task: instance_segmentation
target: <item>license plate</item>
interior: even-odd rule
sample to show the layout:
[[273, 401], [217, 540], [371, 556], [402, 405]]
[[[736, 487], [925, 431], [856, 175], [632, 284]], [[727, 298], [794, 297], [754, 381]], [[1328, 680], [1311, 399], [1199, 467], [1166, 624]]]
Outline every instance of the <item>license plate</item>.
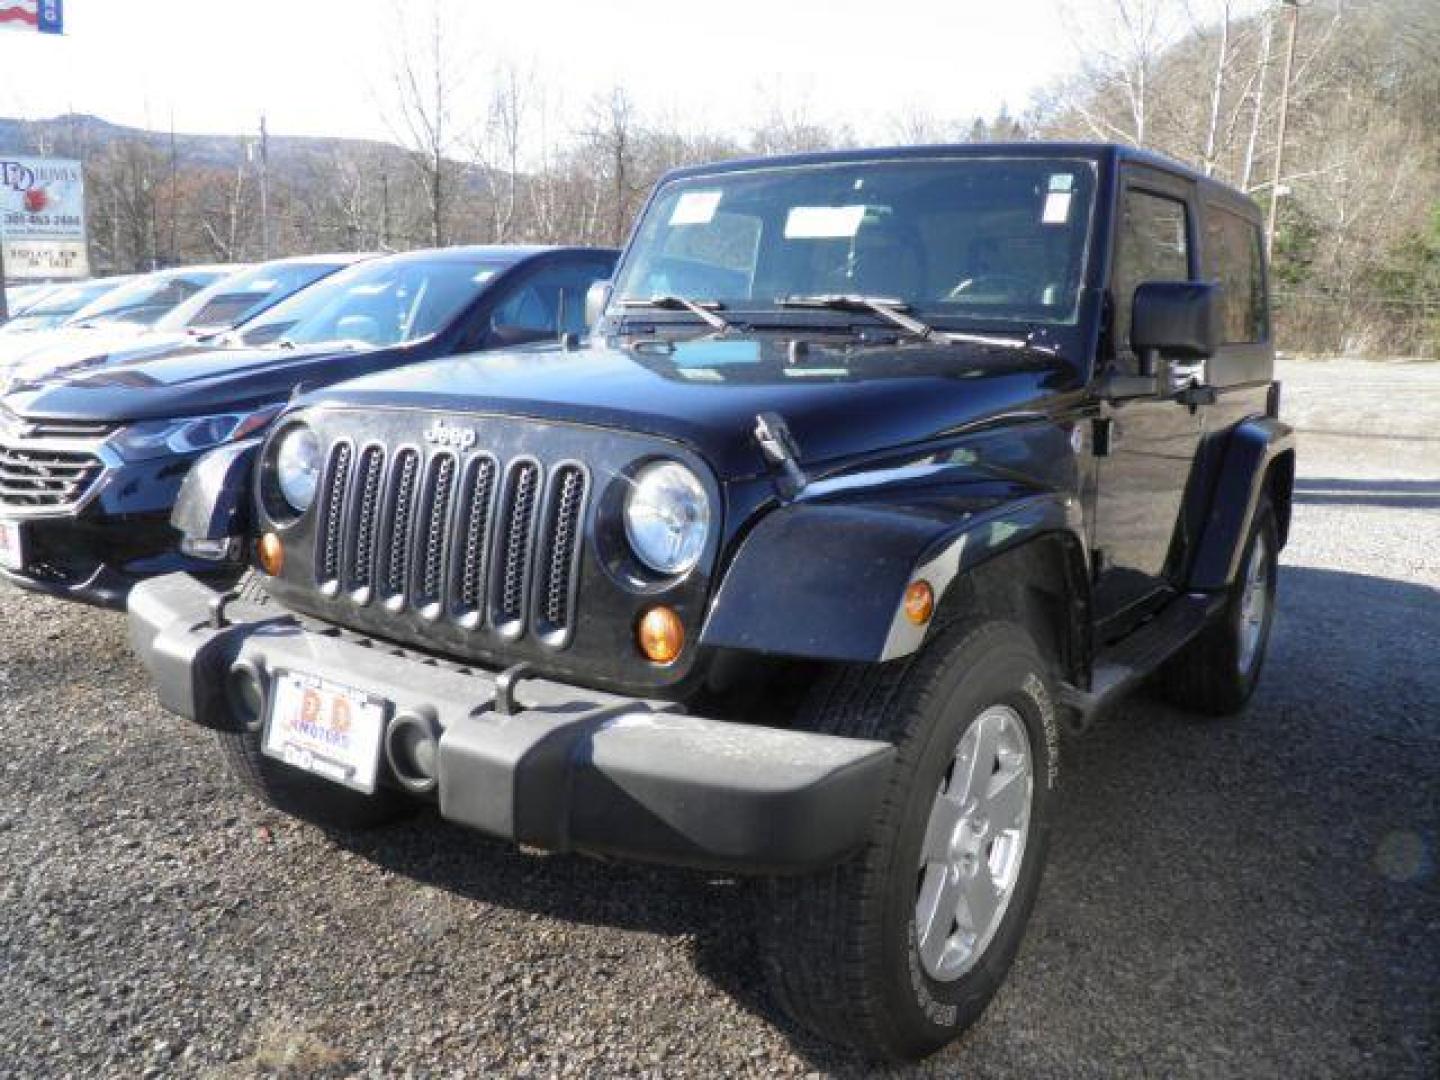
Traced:
[[0, 567], [14, 571], [21, 571], [24, 567], [24, 536], [20, 522], [0, 520]]
[[291, 672], [277, 672], [273, 678], [263, 749], [265, 753], [292, 766], [368, 794], [374, 791], [389, 703], [370, 694], [315, 677]]

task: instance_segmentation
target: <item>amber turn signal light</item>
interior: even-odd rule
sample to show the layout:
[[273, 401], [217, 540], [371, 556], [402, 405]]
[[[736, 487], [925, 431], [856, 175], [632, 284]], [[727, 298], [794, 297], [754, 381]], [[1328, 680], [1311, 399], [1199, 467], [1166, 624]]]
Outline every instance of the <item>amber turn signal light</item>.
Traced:
[[673, 662], [683, 650], [685, 633], [683, 624], [679, 616], [673, 609], [663, 606], [657, 606], [648, 610], [640, 621], [637, 632], [638, 644], [642, 653], [653, 663], [667, 665]]
[[934, 595], [932, 587], [927, 581], [920, 580], [910, 584], [905, 591], [903, 604], [906, 617], [913, 624], [919, 626], [929, 622], [934, 612]]
[[258, 560], [265, 573], [272, 577], [280, 576], [284, 567], [284, 549], [281, 540], [274, 532], [263, 534], [258, 545]]

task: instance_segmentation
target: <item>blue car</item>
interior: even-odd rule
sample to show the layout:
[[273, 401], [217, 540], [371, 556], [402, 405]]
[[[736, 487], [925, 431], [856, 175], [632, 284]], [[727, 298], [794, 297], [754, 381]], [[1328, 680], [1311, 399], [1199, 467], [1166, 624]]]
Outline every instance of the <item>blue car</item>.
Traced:
[[458, 247], [388, 256], [359, 263], [291, 297], [205, 349], [104, 366], [76, 374], [16, 381], [0, 402], [0, 578], [30, 589], [105, 606], [121, 606], [135, 581], [176, 570], [224, 578], [239, 567], [182, 555], [169, 517], [182, 481], [197, 457], [215, 446], [253, 438], [263, 432], [297, 388], [312, 389], [355, 377], [449, 355], [540, 341], [585, 330], [585, 295], [593, 283], [610, 277], [617, 252], [577, 248]]

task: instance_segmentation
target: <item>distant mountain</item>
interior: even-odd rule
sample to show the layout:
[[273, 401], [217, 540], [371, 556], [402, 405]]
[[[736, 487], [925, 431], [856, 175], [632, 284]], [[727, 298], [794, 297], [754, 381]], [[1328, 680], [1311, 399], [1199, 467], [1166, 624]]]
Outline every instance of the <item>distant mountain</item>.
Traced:
[[[167, 156], [170, 152], [172, 136], [169, 131], [155, 131], [116, 124], [90, 114], [69, 114], [47, 119], [34, 120], [0, 117], [0, 154], [71, 157], [83, 160], [102, 154], [116, 142], [141, 140]], [[386, 165], [398, 168], [406, 163], [407, 152], [400, 147], [384, 141], [320, 137], [269, 136], [270, 169], [280, 178], [303, 169], [308, 162], [341, 154], [372, 157]], [[176, 158], [187, 167], [235, 168], [258, 141], [258, 131], [224, 135], [177, 133], [173, 135]]]

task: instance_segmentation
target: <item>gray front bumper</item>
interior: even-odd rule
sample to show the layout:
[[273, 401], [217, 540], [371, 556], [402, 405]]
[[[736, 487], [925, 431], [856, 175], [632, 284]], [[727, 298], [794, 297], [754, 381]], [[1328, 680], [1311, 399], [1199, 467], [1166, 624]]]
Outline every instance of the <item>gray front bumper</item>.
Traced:
[[260, 672], [293, 671], [324, 677], [393, 702], [394, 713], [431, 716], [439, 725], [438, 794], [441, 816], [498, 837], [552, 850], [574, 850], [741, 873], [799, 873], [822, 868], [846, 857], [864, 842], [895, 753], [890, 744], [691, 717], [670, 703], [636, 700], [534, 678], [519, 683], [513, 716], [497, 711], [495, 676], [338, 634], [308, 630], [282, 609], [231, 603], [220, 626], [211, 613], [221, 594], [183, 574], [141, 583], [129, 596], [132, 643], [154, 677], [162, 703], [169, 710], [208, 727], [234, 730], [237, 725], [224, 689], [227, 672], [241, 662]]

